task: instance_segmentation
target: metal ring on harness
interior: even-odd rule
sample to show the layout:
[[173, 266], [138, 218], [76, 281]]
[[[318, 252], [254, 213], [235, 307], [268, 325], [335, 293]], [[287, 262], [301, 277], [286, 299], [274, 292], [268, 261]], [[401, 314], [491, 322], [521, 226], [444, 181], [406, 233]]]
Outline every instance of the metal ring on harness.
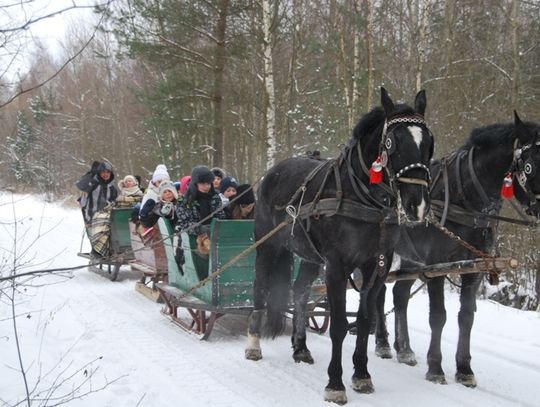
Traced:
[[307, 189], [305, 185], [301, 186], [302, 193], [298, 206], [298, 210], [292, 205], [287, 205], [285, 209], [286, 213], [293, 219], [292, 223], [291, 234], [292, 237], [294, 234], [294, 229], [296, 220], [299, 215], [303, 200], [306, 189]]

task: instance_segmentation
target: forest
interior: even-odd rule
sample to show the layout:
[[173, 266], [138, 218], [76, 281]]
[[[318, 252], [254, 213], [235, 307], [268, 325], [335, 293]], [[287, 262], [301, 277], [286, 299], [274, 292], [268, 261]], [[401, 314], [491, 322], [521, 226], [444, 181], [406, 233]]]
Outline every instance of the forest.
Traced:
[[[45, 193], [50, 199], [76, 193], [74, 183], [95, 159], [108, 158], [119, 175], [138, 174], [146, 179], [157, 163], [166, 163], [172, 176], [180, 178], [198, 164], [221, 167], [244, 182], [256, 182], [271, 165], [284, 158], [319, 150], [324, 158], [336, 156], [360, 116], [380, 103], [379, 87], [384, 86], [395, 100], [411, 102], [416, 92], [425, 88], [428, 101], [426, 119], [435, 137], [435, 158], [440, 157], [461, 146], [473, 128], [512, 121], [514, 109], [526, 121], [540, 121], [540, 2], [534, 0], [105, 0], [96, 6], [93, 18], [73, 21], [62, 43], [61, 56], [39, 43], [34, 43], [29, 64], [14, 77], [8, 68], [28, 40], [24, 24], [0, 29], [0, 50], [4, 68], [0, 72], [0, 188]], [[540, 310], [540, 232], [535, 228], [500, 223], [499, 248], [501, 254], [516, 257], [521, 265], [517, 272], [507, 273], [493, 298], [518, 308]], [[0, 11], [6, 15], [14, 5], [3, 5]], [[517, 217], [508, 206], [503, 213]], [[482, 295], [489, 296], [493, 289], [486, 287]]]

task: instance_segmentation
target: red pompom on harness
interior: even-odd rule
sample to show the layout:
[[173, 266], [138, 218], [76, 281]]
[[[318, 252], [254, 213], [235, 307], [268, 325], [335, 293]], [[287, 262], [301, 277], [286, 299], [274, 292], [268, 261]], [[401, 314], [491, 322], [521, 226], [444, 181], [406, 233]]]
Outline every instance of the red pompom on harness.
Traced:
[[381, 157], [379, 156], [372, 164], [372, 165], [369, 171], [370, 175], [370, 184], [377, 184], [382, 182], [383, 178], [383, 166], [381, 162]]
[[502, 198], [507, 199], [512, 199], [514, 196], [514, 191], [513, 184], [512, 173], [507, 173], [504, 179], [503, 178], [503, 182], [501, 190], [501, 194]]

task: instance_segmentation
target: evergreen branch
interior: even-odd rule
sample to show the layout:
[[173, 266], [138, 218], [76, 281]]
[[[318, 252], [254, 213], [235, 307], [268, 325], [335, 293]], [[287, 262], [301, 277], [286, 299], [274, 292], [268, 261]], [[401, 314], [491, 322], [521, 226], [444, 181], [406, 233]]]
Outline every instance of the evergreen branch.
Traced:
[[163, 41], [176, 48], [189, 54], [193, 55], [202, 60], [203, 61], [197, 61], [193, 60], [192, 62], [200, 64], [208, 68], [209, 69], [213, 70], [214, 68], [211, 62], [206, 57], [201, 54], [186, 47], [168, 38], [167, 38], [160, 34], [155, 33], [156, 36]]

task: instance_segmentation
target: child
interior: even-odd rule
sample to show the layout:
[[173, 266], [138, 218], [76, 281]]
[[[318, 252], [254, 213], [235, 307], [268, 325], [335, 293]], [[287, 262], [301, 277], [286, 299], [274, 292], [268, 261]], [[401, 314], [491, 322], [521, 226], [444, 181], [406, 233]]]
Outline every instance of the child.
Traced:
[[140, 202], [143, 196], [143, 192], [140, 190], [139, 185], [137, 180], [134, 176], [130, 175], [126, 175], [123, 180], [119, 181], [118, 185], [120, 193], [116, 200], [117, 206], [122, 207], [132, 207], [135, 203]]
[[219, 191], [220, 189], [220, 184], [222, 180], [222, 179], [226, 177], [226, 172], [222, 169], [218, 167], [215, 167], [210, 170], [213, 173], [214, 177], [212, 184], [215, 191]]
[[175, 207], [178, 197], [176, 188], [172, 182], [164, 180], [160, 182], [158, 199], [148, 198], [141, 207], [139, 214], [139, 218], [144, 228], [146, 228], [142, 235], [148, 234], [148, 229], [153, 227], [158, 220], [160, 216], [168, 219], [173, 223], [173, 227], [176, 223], [176, 216]]
[[228, 205], [230, 198], [236, 195], [238, 185], [237, 180], [233, 177], [228, 176], [222, 179], [220, 185], [220, 193], [219, 195], [221, 199], [223, 205]]

